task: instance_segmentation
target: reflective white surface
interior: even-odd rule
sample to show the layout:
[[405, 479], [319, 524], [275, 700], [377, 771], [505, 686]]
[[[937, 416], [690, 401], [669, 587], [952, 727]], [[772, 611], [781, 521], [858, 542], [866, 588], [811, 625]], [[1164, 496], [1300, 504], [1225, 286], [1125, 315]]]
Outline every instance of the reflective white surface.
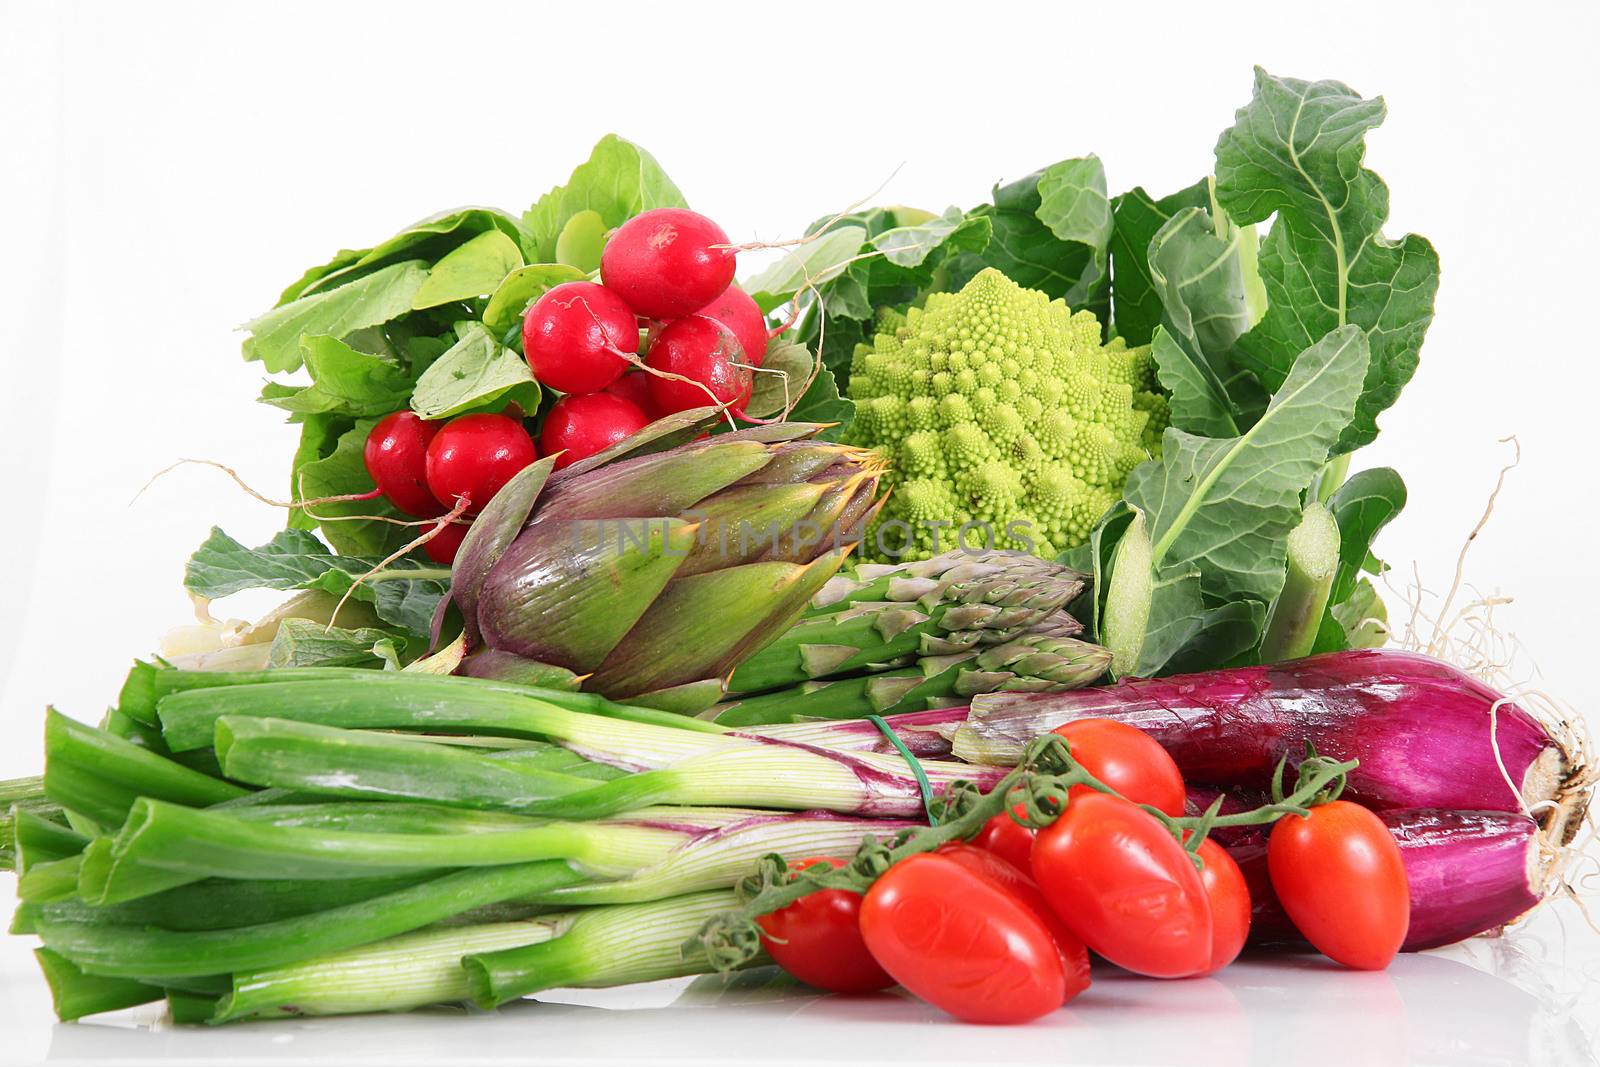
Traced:
[[[287, 1063], [304, 1064], [649, 1064], [653, 1065], [849, 1063], [1128, 1065], [1279, 1067], [1304, 1059], [1350, 1067], [1414, 1065], [1594, 1065], [1600, 1061], [1600, 938], [1573, 909], [1549, 909], [1505, 939], [1482, 939], [1430, 953], [1403, 956], [1385, 973], [1348, 973], [1309, 957], [1266, 957], [1241, 961], [1216, 978], [1170, 982], [1136, 979], [1111, 968], [1097, 970], [1093, 987], [1066, 1010], [1026, 1027], [996, 1028], [964, 1025], [899, 994], [846, 998], [812, 996], [769, 968], [731, 980], [686, 979], [606, 991], [565, 991], [486, 1014], [458, 1010], [197, 1027], [173, 1027], [154, 1005], [71, 1024], [53, 1023], [47, 990], [30, 957], [31, 939], [7, 937], [0, 944], [0, 1062], [7, 1064]], [[0, 908], [10, 909], [12, 881], [6, 877]]]

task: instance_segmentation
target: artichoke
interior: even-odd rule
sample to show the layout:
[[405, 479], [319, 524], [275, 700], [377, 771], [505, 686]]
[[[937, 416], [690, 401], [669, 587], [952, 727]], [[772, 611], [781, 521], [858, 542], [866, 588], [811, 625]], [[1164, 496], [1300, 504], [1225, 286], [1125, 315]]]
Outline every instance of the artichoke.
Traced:
[[550, 457], [526, 469], [504, 488], [474, 521], [453, 566], [450, 601], [460, 610], [469, 656], [462, 662], [462, 673], [568, 687], [680, 711], [698, 711], [722, 699], [723, 681], [737, 664], [788, 629], [842, 564], [878, 507], [882, 462], [866, 450], [814, 439], [823, 425], [780, 422], [677, 444], [704, 428], [704, 409], [662, 419], [615, 447], [554, 473]]

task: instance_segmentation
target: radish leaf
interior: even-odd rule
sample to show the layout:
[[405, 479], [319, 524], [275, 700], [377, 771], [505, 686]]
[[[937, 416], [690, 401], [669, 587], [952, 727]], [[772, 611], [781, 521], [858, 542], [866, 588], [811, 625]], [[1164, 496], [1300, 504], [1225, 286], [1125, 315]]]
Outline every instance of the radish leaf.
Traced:
[[333, 289], [405, 258], [431, 263], [474, 236], [493, 230], [515, 239], [521, 234], [519, 222], [504, 212], [492, 208], [466, 207], [439, 213], [411, 225], [373, 248], [341, 251], [325, 264], [310, 268], [280, 295], [278, 307], [311, 293]]
[[460, 339], [422, 374], [411, 397], [411, 409], [426, 420], [444, 419], [471, 410], [500, 410], [513, 401], [530, 413], [537, 409], [541, 393], [523, 356], [501, 344], [481, 322], [462, 322], [455, 327]]
[[[353, 422], [335, 416], [317, 415], [315, 425], [309, 419], [302, 435], [302, 449], [297, 453], [291, 481], [292, 499], [297, 501], [363, 493], [374, 488], [364, 462], [365, 441], [378, 419], [366, 418]], [[304, 510], [293, 511], [290, 525], [305, 529], [318, 525], [335, 550], [348, 555], [382, 557], [415, 536], [411, 529], [378, 519], [352, 518], [358, 516], [403, 517], [385, 499], [328, 502], [314, 506], [315, 517]]]
[[489, 230], [454, 249], [434, 264], [427, 279], [412, 299], [412, 308], [418, 310], [481, 297], [492, 293], [509, 273], [524, 264], [517, 242], [498, 230]]
[[[248, 548], [215, 527], [187, 563], [184, 584], [192, 594], [215, 600], [246, 589], [295, 590], [317, 589], [337, 597], [350, 590], [355, 578], [369, 571], [378, 559], [333, 554], [312, 532], [298, 530], [282, 530], [263, 546]], [[352, 597], [370, 603], [381, 620], [415, 638], [426, 641], [433, 613], [448, 584], [430, 579], [410, 580], [398, 579], [358, 585]], [[386, 569], [407, 570], [421, 565], [405, 559], [390, 564]]]
[[524, 251], [528, 260], [534, 263], [556, 263], [556, 243], [567, 222], [580, 211], [595, 210], [608, 227], [614, 228], [645, 210], [662, 207], [688, 207], [680, 191], [647, 151], [611, 133], [600, 140], [592, 151], [590, 158], [573, 172], [566, 185], [557, 187], [544, 195], [523, 215]]
[[302, 358], [312, 379], [310, 386], [288, 386], [275, 382], [266, 382], [260, 398], [262, 402], [299, 415], [334, 413], [355, 417], [381, 416], [404, 407], [413, 387], [409, 376], [393, 363], [374, 355], [358, 351], [337, 338], [326, 336], [309, 336], [302, 340]]
[[507, 274], [493, 291], [483, 313], [482, 320], [492, 335], [503, 341], [508, 333], [520, 324], [529, 306], [547, 290], [565, 282], [583, 280], [587, 277], [581, 269], [563, 264], [536, 264], [522, 267]]
[[245, 359], [261, 361], [269, 372], [293, 371], [301, 366], [301, 340], [305, 335], [325, 335], [341, 339], [362, 328], [382, 324], [410, 311], [413, 299], [428, 278], [428, 269], [423, 262], [412, 260], [392, 265], [338, 287], [302, 297], [274, 309], [242, 326], [253, 335], [243, 343]]

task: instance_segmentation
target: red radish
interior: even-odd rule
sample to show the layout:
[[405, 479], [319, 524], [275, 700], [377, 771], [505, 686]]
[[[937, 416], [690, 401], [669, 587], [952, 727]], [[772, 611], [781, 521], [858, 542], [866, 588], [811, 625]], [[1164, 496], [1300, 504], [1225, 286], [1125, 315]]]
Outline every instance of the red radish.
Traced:
[[647, 357], [647, 367], [691, 379], [687, 382], [652, 374], [650, 381], [650, 394], [656, 408], [663, 415], [712, 404], [727, 405], [738, 413], [748, 401], [753, 387], [753, 374], [747, 365], [738, 360], [738, 340], [728, 328], [708, 318], [693, 315], [668, 323], [654, 339]]
[[555, 286], [538, 299], [523, 320], [524, 352], [536, 381], [560, 392], [581, 394], [599, 391], [616, 381], [631, 364], [617, 352], [632, 354], [638, 350], [639, 334], [634, 313], [618, 294], [593, 282], [575, 281]]
[[761, 366], [768, 346], [769, 334], [765, 319], [754, 300], [736, 285], [730, 285], [721, 295], [695, 313], [716, 321], [727, 327], [737, 338], [745, 356], [745, 362], [755, 367]]
[[520, 421], [500, 414], [469, 414], [453, 419], [437, 432], [427, 450], [426, 477], [428, 486], [439, 503], [452, 507], [459, 498], [468, 501], [468, 513], [476, 513], [517, 473], [538, 458], [533, 443]]
[[428, 487], [426, 480], [426, 459], [429, 446], [439, 428], [437, 423], [425, 421], [408, 409], [387, 415], [377, 423], [369, 434], [364, 450], [365, 467], [383, 496], [400, 511], [418, 517], [432, 517], [443, 510]]
[[736, 267], [736, 250], [728, 246], [728, 235], [712, 220], [686, 209], [661, 208], [645, 211], [622, 225], [607, 241], [601, 257], [601, 279], [605, 286], [620, 296], [635, 313], [648, 318], [668, 320], [691, 314], [715, 300], [732, 283]]
[[435, 562], [444, 565], [452, 564], [469, 528], [469, 524], [452, 522], [446, 524], [435, 532], [431, 538], [424, 543], [423, 548], [427, 556]]
[[658, 418], [650, 393], [650, 375], [643, 371], [628, 371], [603, 391], [632, 403], [651, 420]]
[[556, 402], [546, 416], [539, 441], [539, 450], [546, 455], [559, 453], [553, 467], [559, 469], [614, 445], [646, 426], [650, 420], [636, 405], [608, 391], [584, 395], [569, 395]]

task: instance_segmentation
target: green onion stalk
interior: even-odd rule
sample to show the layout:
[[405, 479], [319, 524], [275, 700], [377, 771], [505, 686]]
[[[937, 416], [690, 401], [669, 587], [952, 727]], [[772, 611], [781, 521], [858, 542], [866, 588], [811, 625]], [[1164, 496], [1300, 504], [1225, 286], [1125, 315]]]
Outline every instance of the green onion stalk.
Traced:
[[[592, 819], [656, 804], [743, 805], [901, 817], [914, 817], [923, 811], [921, 788], [900, 756], [870, 751], [846, 752], [733, 732], [705, 733], [572, 711], [528, 695], [494, 691], [446, 677], [410, 678], [379, 674], [362, 680], [257, 684], [177, 693], [160, 701], [159, 712], [167, 742], [176, 752], [213, 744], [226, 775], [235, 781], [350, 798], [402, 797], [456, 806], [500, 809], [564, 819]], [[551, 740], [586, 758], [641, 772], [598, 785], [487, 755], [376, 731], [491, 732]], [[928, 779], [937, 786], [961, 779], [996, 780], [1004, 772], [949, 762], [925, 763]]]
[[[681, 951], [684, 942], [710, 917], [738, 903], [731, 890], [721, 889], [646, 903], [600, 907], [514, 920], [426, 930], [356, 949], [317, 957], [292, 965], [233, 974], [226, 994], [208, 999], [195, 1021], [222, 1022], [250, 1018], [272, 1018], [407, 1010], [427, 1005], [470, 1001], [487, 1008], [553, 987], [607, 987], [711, 971], [707, 957]], [[140, 985], [120, 992], [124, 997], [160, 995], [159, 987]]]
[[[140, 899], [98, 907], [82, 899], [30, 901], [19, 914], [19, 926], [39, 935], [49, 950], [89, 976], [132, 979], [160, 988], [206, 976], [279, 968], [474, 915], [508, 921], [583, 904], [650, 902], [729, 886], [761, 856], [779, 848], [816, 856], [848, 853], [867, 838], [891, 837], [906, 827], [904, 822], [728, 809], [652, 809], [612, 822], [575, 825], [472, 813], [428, 810], [394, 803], [393, 833], [378, 832], [383, 805], [330, 805], [321, 817], [311, 808], [275, 813], [271, 808], [197, 811], [151, 835], [148, 822], [136, 822], [141, 860], [156, 869], [164, 862], [187, 874], [228, 870], [251, 878], [208, 880], [162, 890]], [[577, 829], [582, 862], [548, 859], [448, 870], [393, 870], [347, 879], [327, 864], [327, 854], [340, 854], [342, 832], [361, 844], [351, 854], [382, 860], [383, 836], [394, 838], [395, 862], [415, 862], [416, 839], [429, 838], [437, 849], [432, 862], [455, 862], [474, 849], [495, 860], [515, 856], [526, 833], [546, 830], [562, 836]], [[433, 834], [407, 832], [406, 825], [442, 814]], [[237, 833], [236, 843], [212, 858], [203, 858], [226, 838], [221, 829]], [[256, 833], [262, 829], [315, 831], [312, 837]], [[173, 809], [166, 804], [147, 812], [149, 819], [166, 820]], [[276, 814], [287, 815], [284, 826], [268, 821]], [[323, 874], [327, 880], [306, 879], [307, 871]], [[540, 844], [534, 852], [562, 851]]]

